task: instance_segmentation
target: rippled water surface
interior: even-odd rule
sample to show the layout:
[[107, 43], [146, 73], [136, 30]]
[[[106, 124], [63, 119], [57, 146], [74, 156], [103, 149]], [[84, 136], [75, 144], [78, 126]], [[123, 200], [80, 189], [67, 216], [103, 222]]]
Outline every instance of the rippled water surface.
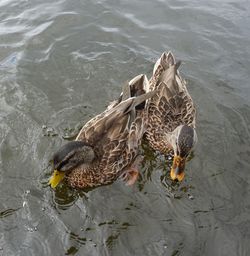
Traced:
[[[182, 0], [152, 1], [83, 1], [0, 0], [0, 27], [0, 255], [6, 256], [19, 255], [168, 255], [172, 256], [187, 255], [250, 255], [250, 83], [250, 1], [238, 0], [186, 1]], [[123, 82], [140, 73], [150, 75], [155, 61], [163, 51], [171, 50], [177, 58], [183, 61], [181, 72], [188, 82], [188, 87], [197, 107], [197, 129], [199, 140], [193, 159], [188, 163], [185, 181], [181, 185], [170, 183], [168, 170], [161, 157], [156, 157], [147, 149], [140, 180], [131, 188], [118, 181], [111, 185], [98, 188], [88, 192], [76, 191], [63, 186], [54, 191], [46, 185], [51, 172], [49, 161], [53, 153], [91, 117], [103, 110], [107, 103], [119, 95]]]

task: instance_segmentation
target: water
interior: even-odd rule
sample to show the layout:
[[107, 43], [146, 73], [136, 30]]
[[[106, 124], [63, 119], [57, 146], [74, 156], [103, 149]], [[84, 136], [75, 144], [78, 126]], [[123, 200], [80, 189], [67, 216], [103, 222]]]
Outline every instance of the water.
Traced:
[[[250, 221], [250, 103], [249, 71], [250, 63], [250, 3], [243, 0], [183, 1], [177, 0], [159, 1], [65, 1], [31, 1], [1, 0], [0, 5], [0, 204], [0, 255], [124, 255], [168, 255], [172, 256], [189, 255], [250, 255]], [[188, 163], [185, 181], [180, 185], [171, 183], [164, 161], [147, 150], [140, 180], [132, 187], [126, 187], [121, 181], [86, 192], [76, 191], [63, 186], [54, 192], [46, 185], [52, 169], [49, 164], [52, 154], [92, 116], [103, 110], [107, 103], [119, 95], [122, 83], [140, 73], [150, 74], [156, 59], [166, 50], [171, 50], [183, 63], [181, 70], [188, 83], [188, 87], [197, 107], [197, 129], [199, 140], [193, 159]]]

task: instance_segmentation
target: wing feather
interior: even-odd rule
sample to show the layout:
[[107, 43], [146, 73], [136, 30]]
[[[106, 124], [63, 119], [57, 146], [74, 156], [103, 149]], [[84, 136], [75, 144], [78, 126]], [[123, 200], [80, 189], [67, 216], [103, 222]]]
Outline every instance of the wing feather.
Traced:
[[172, 53], [170, 52], [168, 53], [163, 53], [161, 57], [157, 61], [154, 67], [153, 75], [149, 82], [151, 90], [155, 90], [159, 91], [148, 101], [148, 107], [149, 117], [155, 115], [163, 124], [169, 131], [173, 130], [177, 126], [185, 122], [188, 125], [195, 126], [195, 108], [191, 97], [186, 87], [186, 82], [181, 78], [179, 74], [178, 69], [181, 63], [180, 61], [176, 62]]

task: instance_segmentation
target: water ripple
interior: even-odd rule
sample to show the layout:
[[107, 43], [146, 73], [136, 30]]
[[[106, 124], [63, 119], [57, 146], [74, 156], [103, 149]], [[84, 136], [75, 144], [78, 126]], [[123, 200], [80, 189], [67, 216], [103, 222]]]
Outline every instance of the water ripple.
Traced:
[[[249, 4], [245, 1], [217, 1], [204, 2], [175, 0], [161, 1], [97, 1], [27, 1], [5, 0], [0, 2], [1, 9], [0, 40], [0, 179], [1, 188], [0, 218], [1, 222], [0, 241], [0, 255], [221, 255], [246, 255], [249, 250], [250, 223], [249, 214], [250, 204], [249, 145], [250, 139], [249, 40]], [[155, 61], [164, 50], [172, 50], [177, 57], [183, 61], [181, 72], [188, 82], [188, 87], [198, 109], [197, 126], [199, 141], [193, 158], [187, 164], [185, 181], [180, 185], [169, 180], [169, 161], [146, 148], [140, 179], [134, 187], [126, 187], [119, 180], [111, 185], [84, 192], [73, 190], [63, 185], [54, 191], [48, 186], [47, 182], [52, 170], [49, 161], [54, 152], [77, 132], [82, 125], [94, 115], [103, 110], [107, 103], [119, 95], [122, 83], [140, 73], [146, 73], [150, 76]]]

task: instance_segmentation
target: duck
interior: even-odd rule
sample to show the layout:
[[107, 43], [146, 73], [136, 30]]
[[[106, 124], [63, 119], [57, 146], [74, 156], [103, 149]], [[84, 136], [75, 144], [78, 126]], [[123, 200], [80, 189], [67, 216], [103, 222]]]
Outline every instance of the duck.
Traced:
[[87, 188], [91, 188], [112, 183], [120, 177], [128, 185], [134, 184], [137, 179], [139, 172], [139, 166], [143, 158], [139, 150], [139, 146], [145, 130], [145, 126], [147, 119], [147, 113], [145, 110], [147, 100], [154, 95], [155, 92], [149, 90], [149, 82], [144, 74], [137, 76], [123, 86], [122, 92], [119, 98], [111, 103], [106, 110], [89, 120], [82, 128], [74, 141], [69, 142], [61, 147], [53, 156], [52, 160], [54, 172], [49, 181], [49, 185], [53, 188], [56, 188], [60, 182], [65, 181], [71, 187], [80, 189]]
[[186, 162], [197, 142], [196, 123], [196, 109], [193, 100], [188, 91], [186, 86], [186, 82], [180, 75], [178, 69], [181, 63], [180, 61], [176, 61], [173, 54], [170, 52], [164, 52], [154, 65], [152, 77], [149, 80], [149, 91], [156, 91], [155, 95], [153, 96], [147, 101], [146, 110], [148, 114], [148, 120], [147, 129], [145, 133], [145, 137], [150, 147], [154, 150], [173, 159], [170, 171], [170, 176], [172, 180], [179, 181], [183, 181], [185, 174], [185, 168]]

